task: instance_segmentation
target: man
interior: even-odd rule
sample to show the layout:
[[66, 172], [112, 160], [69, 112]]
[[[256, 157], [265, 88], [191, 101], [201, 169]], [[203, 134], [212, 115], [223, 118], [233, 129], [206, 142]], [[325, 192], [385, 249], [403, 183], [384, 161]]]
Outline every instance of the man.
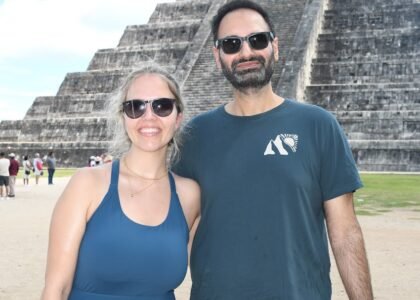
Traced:
[[[6, 158], [5, 159], [5, 154], [4, 152], [0, 152], [0, 198], [5, 200], [9, 192], [9, 172], [10, 160]], [[3, 190], [5, 190], [4, 192], [3, 194]]]
[[19, 171], [19, 162], [15, 159], [15, 155], [14, 153], [10, 153], [9, 156], [10, 161], [9, 170], [9, 193], [8, 197], [12, 198], [15, 197], [15, 190], [16, 178]]
[[47, 156], [46, 161], [48, 173], [48, 183], [49, 185], [53, 185], [53, 177], [55, 172], [56, 164], [56, 160], [52, 151], [50, 151]]
[[373, 299], [370, 276], [361, 230], [354, 213], [352, 192], [362, 186], [353, 158], [344, 134], [333, 116], [321, 108], [284, 99], [273, 92], [270, 80], [274, 65], [278, 58], [278, 41], [266, 12], [259, 5], [246, 1], [232, 1], [221, 7], [213, 20], [212, 26], [215, 44], [213, 50], [216, 63], [233, 87], [233, 101], [223, 106], [194, 118], [190, 123], [180, 160], [174, 171], [199, 182], [202, 190], [202, 214], [192, 248], [191, 261], [192, 288], [191, 299], [258, 299], [288, 299], [311, 300], [331, 298], [330, 267], [327, 236], [330, 241], [345, 288], [350, 299]]

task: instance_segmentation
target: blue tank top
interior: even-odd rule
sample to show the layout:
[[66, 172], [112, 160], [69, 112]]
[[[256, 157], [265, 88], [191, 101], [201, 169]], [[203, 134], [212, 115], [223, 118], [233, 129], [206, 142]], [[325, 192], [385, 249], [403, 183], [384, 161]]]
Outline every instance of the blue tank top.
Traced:
[[122, 210], [118, 192], [119, 161], [114, 161], [112, 166], [111, 183], [108, 191], [101, 203], [88, 222], [80, 247], [74, 280], [69, 300], [166, 300], [175, 299], [173, 290], [182, 282], [186, 274], [188, 259], [187, 246], [189, 234], [188, 226], [176, 192], [175, 183], [172, 175], [169, 171], [169, 177], [171, 192], [169, 210], [165, 220], [158, 226], [148, 226], [137, 223], [127, 217]]

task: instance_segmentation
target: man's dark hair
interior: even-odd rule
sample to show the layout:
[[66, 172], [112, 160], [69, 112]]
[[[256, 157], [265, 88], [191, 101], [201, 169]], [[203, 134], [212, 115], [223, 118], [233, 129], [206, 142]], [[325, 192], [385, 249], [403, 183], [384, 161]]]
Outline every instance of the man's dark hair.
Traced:
[[250, 9], [255, 11], [261, 15], [269, 27], [270, 30], [275, 36], [274, 27], [267, 12], [258, 4], [248, 0], [235, 0], [230, 2], [229, 2], [224, 5], [220, 7], [217, 13], [213, 18], [211, 24], [212, 28], [212, 32], [214, 41], [218, 40], [218, 31], [220, 24], [221, 20], [229, 13], [236, 10], [241, 9]]
[[0, 157], [4, 157], [5, 155], [5, 153], [4, 152], [0, 152]]

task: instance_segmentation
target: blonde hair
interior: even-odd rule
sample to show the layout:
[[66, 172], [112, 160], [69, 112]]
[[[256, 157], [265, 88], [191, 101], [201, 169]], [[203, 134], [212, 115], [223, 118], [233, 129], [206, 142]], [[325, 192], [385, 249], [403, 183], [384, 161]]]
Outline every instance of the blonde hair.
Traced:
[[[184, 111], [184, 107], [179, 86], [175, 78], [162, 68], [155, 64], [149, 64], [141, 68], [133, 71], [124, 79], [119, 87], [107, 101], [106, 105], [106, 109], [108, 117], [107, 125], [109, 135], [111, 139], [108, 152], [115, 158], [121, 158], [130, 148], [132, 143], [126, 131], [124, 124], [124, 118], [122, 110], [122, 103], [128, 99], [126, 99], [128, 91], [131, 86], [136, 79], [143, 75], [150, 74], [154, 74], [160, 76], [167, 84], [170, 91], [173, 95], [175, 99], [175, 105], [178, 113], [182, 113]], [[175, 162], [179, 155], [179, 151], [181, 136], [178, 128], [169, 144], [168, 159], [170, 164]]]

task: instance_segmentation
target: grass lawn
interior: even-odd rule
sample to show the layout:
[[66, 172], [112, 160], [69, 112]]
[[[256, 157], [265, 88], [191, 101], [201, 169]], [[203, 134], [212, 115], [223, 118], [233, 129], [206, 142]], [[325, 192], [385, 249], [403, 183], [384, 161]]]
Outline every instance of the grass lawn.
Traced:
[[362, 174], [361, 175], [364, 187], [356, 192], [354, 198], [356, 213], [360, 215], [374, 215], [389, 211], [393, 208], [400, 207], [409, 207], [415, 210], [420, 210], [420, 175], [378, 174]]
[[[74, 168], [59, 168], [55, 170], [54, 177], [69, 177], [73, 175], [76, 171], [78, 169]], [[47, 175], [48, 177], [48, 171], [46, 171], [44, 175]]]

